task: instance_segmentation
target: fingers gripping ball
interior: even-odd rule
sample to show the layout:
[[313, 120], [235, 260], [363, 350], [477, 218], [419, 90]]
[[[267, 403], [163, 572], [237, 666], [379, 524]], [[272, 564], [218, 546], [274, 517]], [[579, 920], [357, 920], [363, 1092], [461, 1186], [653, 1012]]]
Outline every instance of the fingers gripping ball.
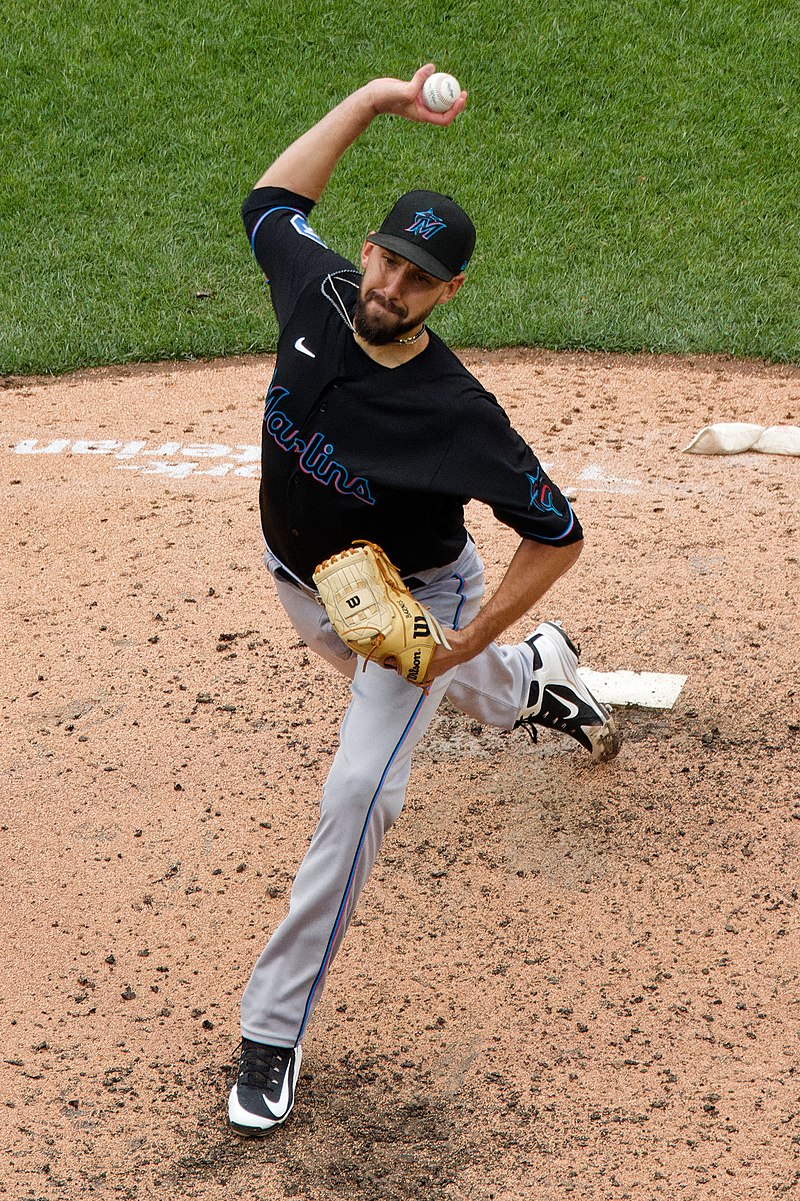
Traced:
[[432, 112], [441, 113], [448, 111], [461, 94], [460, 84], [452, 75], [442, 72], [436, 72], [425, 81], [422, 91], [423, 100], [427, 108]]
[[326, 560], [316, 568], [313, 578], [332, 625], [344, 642], [359, 655], [393, 668], [408, 681], [423, 688], [430, 661], [437, 646], [450, 647], [441, 625], [430, 611], [413, 597], [394, 566], [379, 546], [363, 540]]

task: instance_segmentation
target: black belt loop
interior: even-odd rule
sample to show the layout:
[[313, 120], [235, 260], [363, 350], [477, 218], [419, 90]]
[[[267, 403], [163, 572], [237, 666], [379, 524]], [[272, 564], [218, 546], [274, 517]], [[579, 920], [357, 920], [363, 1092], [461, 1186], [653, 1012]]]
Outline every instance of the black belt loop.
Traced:
[[285, 570], [281, 567], [276, 567], [274, 571], [275, 576], [279, 578], [283, 581], [296, 587], [299, 587], [297, 581]]
[[307, 585], [297, 579], [280, 565], [274, 569], [274, 575], [304, 594], [315, 600], [319, 604], [323, 603], [319, 593], [313, 588]]

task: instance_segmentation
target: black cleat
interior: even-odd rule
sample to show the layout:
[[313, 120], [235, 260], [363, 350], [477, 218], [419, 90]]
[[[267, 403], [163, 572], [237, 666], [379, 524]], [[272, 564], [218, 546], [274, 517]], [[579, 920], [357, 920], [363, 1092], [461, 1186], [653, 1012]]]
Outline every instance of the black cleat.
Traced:
[[247, 1137], [262, 1137], [286, 1120], [294, 1104], [295, 1088], [302, 1058], [301, 1045], [290, 1048], [267, 1045], [243, 1038], [237, 1079], [230, 1093], [228, 1105], [228, 1123], [237, 1134]]
[[536, 725], [568, 734], [590, 752], [594, 763], [612, 760], [620, 749], [621, 737], [611, 712], [596, 700], [577, 674], [578, 650], [563, 629], [555, 622], [544, 622], [525, 640], [533, 651], [534, 667], [527, 704], [520, 714], [515, 727], [523, 726], [536, 742]]

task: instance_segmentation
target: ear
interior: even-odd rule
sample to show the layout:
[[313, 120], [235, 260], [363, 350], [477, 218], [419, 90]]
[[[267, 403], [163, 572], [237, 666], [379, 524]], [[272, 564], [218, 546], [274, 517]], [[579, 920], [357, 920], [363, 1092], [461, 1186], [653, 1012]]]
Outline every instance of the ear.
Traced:
[[[370, 234], [364, 242], [361, 251], [361, 264], [362, 270], [365, 270], [370, 257], [375, 248], [375, 244], [369, 241]], [[370, 231], [373, 233], [376, 231]]]
[[443, 292], [436, 304], [442, 304], [446, 303], [454, 297], [466, 280], [465, 272], [461, 272], [453, 277], [449, 282], [445, 283]]

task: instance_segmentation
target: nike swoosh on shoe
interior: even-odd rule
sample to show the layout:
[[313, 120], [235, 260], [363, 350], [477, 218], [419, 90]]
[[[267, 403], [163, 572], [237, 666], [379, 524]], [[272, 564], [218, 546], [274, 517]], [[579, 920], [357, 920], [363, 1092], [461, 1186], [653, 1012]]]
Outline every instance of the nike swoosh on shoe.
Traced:
[[277, 1101], [271, 1101], [266, 1094], [262, 1092], [262, 1097], [266, 1108], [276, 1121], [282, 1120], [286, 1115], [290, 1106], [291, 1088], [290, 1071], [286, 1073], [281, 1093]]
[[545, 686], [545, 692], [549, 691], [552, 698], [556, 699], [560, 705], [564, 706], [567, 720], [572, 720], [577, 717], [581, 707], [573, 701], [564, 696], [561, 691], [554, 688]]

